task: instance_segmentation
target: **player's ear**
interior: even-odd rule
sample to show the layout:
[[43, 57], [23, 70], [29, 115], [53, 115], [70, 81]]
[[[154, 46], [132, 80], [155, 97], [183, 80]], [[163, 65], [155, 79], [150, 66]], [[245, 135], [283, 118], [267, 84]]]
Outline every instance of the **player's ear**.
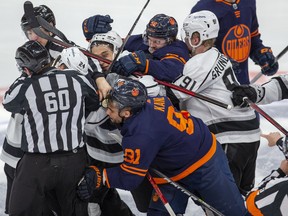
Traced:
[[121, 117], [127, 118], [131, 116], [132, 116], [131, 109], [130, 109], [125, 108], [121, 110]]

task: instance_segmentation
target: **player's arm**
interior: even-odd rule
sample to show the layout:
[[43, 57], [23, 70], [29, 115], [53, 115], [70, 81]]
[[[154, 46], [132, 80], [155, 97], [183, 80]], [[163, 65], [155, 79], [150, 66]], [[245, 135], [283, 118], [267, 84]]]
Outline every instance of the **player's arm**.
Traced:
[[23, 73], [20, 77], [16, 79], [6, 92], [4, 98], [3, 102], [3, 106], [7, 111], [15, 113], [18, 113], [22, 111], [23, 107], [22, 103], [23, 103], [25, 96], [24, 98], [25, 90], [27, 85], [24, 85], [26, 80], [26, 84], [27, 82], [27, 75]]

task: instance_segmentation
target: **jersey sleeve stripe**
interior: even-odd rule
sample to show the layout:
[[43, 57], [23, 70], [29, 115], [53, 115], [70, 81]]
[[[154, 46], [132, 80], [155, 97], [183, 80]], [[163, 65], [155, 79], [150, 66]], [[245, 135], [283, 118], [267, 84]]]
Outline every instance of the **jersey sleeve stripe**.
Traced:
[[260, 34], [258, 30], [259, 29], [255, 30], [255, 31], [251, 33], [251, 38], [256, 36]]
[[130, 166], [126, 165], [127, 164], [122, 164], [122, 166], [128, 169], [134, 170], [137, 171], [146, 173], [148, 170], [146, 169], [142, 169]]
[[146, 173], [145, 171], [145, 173], [134, 171], [124, 167], [122, 163], [120, 166], [120, 167], [122, 170], [131, 174], [136, 175], [143, 177], [145, 177]]
[[186, 60], [184, 58], [177, 56], [179, 55], [168, 53], [170, 54], [167, 54], [163, 59], [162, 57], [161, 61], [165, 59], [174, 59], [179, 61], [184, 64], [186, 63]]

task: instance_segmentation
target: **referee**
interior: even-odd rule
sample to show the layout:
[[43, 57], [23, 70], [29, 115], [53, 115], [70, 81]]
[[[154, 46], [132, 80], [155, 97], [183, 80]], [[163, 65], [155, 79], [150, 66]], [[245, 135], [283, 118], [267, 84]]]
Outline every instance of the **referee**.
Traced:
[[86, 153], [84, 149], [85, 140], [84, 125], [86, 112], [94, 111], [99, 108], [99, 100], [95, 90], [88, 80], [76, 71], [60, 71], [50, 66], [51, 61], [47, 50], [39, 43], [35, 41], [29, 41], [17, 49], [15, 57], [18, 65], [24, 70], [23, 74], [11, 85], [4, 98], [3, 105], [7, 111], [15, 113], [24, 113], [23, 128], [23, 133], [21, 145], [24, 155], [18, 164], [16, 169], [16, 173], [12, 188], [10, 200], [10, 215], [31, 215], [35, 216], [42, 215], [47, 193], [55, 193], [61, 208], [61, 215], [69, 216], [75, 214], [80, 203], [77, 199], [75, 189], [82, 175], [87, 162]]

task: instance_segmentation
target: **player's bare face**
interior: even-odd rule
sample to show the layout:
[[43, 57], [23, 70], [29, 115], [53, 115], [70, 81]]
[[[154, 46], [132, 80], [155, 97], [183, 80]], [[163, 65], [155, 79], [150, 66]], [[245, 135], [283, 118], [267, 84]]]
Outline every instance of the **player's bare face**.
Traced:
[[148, 42], [149, 48], [149, 52], [152, 53], [161, 48], [167, 45], [167, 40], [162, 38], [157, 38], [148, 36]]
[[[100, 56], [106, 59], [113, 61], [114, 57], [114, 53], [113, 52], [108, 45], [104, 44], [100, 44], [98, 45], [93, 45], [91, 49], [91, 51], [92, 53]], [[107, 71], [110, 65], [110, 64], [105, 63], [101, 61], [99, 61], [101, 67], [104, 72]]]
[[119, 110], [115, 104], [113, 103], [109, 103], [107, 107], [106, 113], [109, 117], [112, 123], [117, 124], [121, 124], [123, 120], [123, 118], [119, 116]]

